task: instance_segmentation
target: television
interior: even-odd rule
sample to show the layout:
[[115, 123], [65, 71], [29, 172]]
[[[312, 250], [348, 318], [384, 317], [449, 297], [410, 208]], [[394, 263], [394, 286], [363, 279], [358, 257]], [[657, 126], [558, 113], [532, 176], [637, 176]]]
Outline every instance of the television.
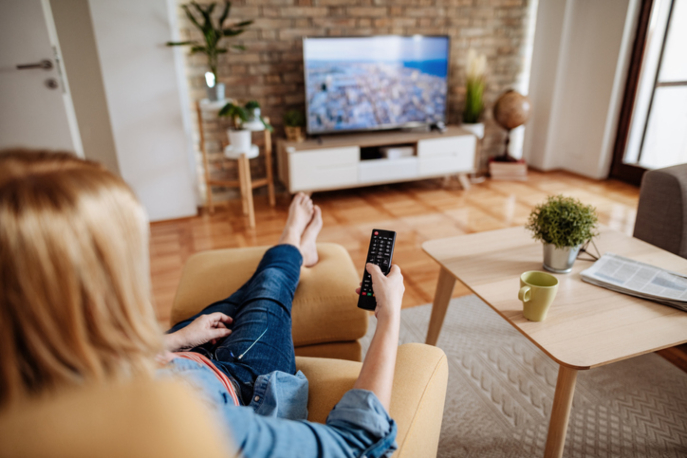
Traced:
[[414, 36], [337, 37], [304, 38], [303, 45], [306, 101], [306, 126], [308, 134], [315, 135], [329, 133], [389, 129], [427, 125], [446, 121], [449, 48], [449, 36]]

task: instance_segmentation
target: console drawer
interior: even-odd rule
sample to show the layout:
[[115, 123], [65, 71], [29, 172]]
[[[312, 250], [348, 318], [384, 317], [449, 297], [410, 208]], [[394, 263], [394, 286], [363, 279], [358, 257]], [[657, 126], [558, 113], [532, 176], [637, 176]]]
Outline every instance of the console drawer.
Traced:
[[358, 179], [358, 165], [360, 154], [359, 147], [354, 147], [331, 148], [288, 153], [289, 163], [289, 179], [291, 192], [333, 188], [356, 184]]
[[472, 153], [475, 149], [476, 139], [473, 135], [464, 135], [451, 137], [430, 139], [426, 139], [418, 141], [417, 152], [419, 158], [425, 158], [442, 157], [456, 155], [462, 152], [468, 152]]
[[419, 176], [431, 176], [444, 175], [461, 172], [470, 172], [474, 170], [474, 157], [472, 151], [465, 151], [458, 154], [439, 157], [423, 158], [419, 160]]
[[411, 179], [418, 176], [417, 157], [409, 157], [398, 159], [381, 159], [362, 161], [359, 165], [359, 183], [367, 183], [391, 181], [407, 179]]

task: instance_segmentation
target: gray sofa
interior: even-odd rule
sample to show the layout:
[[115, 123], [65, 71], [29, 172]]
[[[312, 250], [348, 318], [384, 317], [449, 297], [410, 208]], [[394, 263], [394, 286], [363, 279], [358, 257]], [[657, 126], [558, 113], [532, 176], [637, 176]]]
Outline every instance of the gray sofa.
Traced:
[[639, 202], [633, 236], [687, 259], [687, 163], [676, 166], [649, 171], [644, 174], [641, 186]]

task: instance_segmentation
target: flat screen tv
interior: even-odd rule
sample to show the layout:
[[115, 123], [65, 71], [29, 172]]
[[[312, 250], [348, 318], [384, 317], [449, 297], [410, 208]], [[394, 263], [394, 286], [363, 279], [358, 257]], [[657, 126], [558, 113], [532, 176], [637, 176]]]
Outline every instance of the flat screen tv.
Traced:
[[342, 38], [304, 38], [303, 44], [306, 102], [307, 132], [312, 135], [340, 132], [390, 129], [404, 127], [411, 127], [446, 122], [449, 38], [445, 36], [417, 36], [385, 36]]

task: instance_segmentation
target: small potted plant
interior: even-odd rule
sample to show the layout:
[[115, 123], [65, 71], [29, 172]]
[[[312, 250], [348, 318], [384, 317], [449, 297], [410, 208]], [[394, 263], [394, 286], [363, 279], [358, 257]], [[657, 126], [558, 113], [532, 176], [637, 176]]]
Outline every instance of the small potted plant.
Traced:
[[468, 52], [468, 59], [465, 106], [462, 115], [462, 127], [474, 134], [477, 138], [482, 139], [484, 136], [484, 124], [480, 121], [484, 110], [483, 95], [485, 86], [486, 56], [482, 54], [478, 54], [472, 47]]
[[252, 131], [266, 129], [272, 132], [273, 130], [272, 126], [264, 120], [260, 114], [260, 106], [257, 101], [249, 101], [243, 106], [232, 103], [227, 103], [218, 113], [218, 117], [228, 117], [231, 123], [231, 127], [227, 132], [232, 149], [236, 152], [249, 152], [252, 145], [252, 140], [251, 135]]
[[530, 214], [526, 228], [532, 232], [534, 239], [543, 242], [544, 261], [543, 265], [544, 269], [556, 273], [566, 273], [571, 271], [574, 262], [582, 245], [598, 235], [596, 231], [598, 219], [594, 206], [585, 205], [578, 200], [571, 197], [558, 196], [549, 196], [546, 202], [536, 206]]
[[291, 141], [302, 142], [304, 138], [303, 137], [302, 129], [305, 124], [305, 119], [303, 113], [299, 110], [292, 109], [285, 113], [284, 118], [285, 132], [288, 140]]
[[[180, 5], [187, 17], [201, 32], [204, 40], [192, 40], [180, 42], [167, 42], [166, 46], [191, 46], [191, 54], [201, 53], [207, 56], [207, 60], [210, 71], [205, 74], [208, 97], [211, 101], [225, 100], [225, 91], [224, 84], [218, 82], [218, 59], [220, 54], [228, 53], [228, 49], [220, 46], [220, 41], [226, 37], [234, 37], [243, 33], [246, 27], [250, 26], [254, 21], [243, 21], [225, 27], [224, 23], [229, 15], [231, 5], [230, 1], [225, 0], [224, 7], [216, 25], [212, 22], [212, 14], [218, 3], [213, 2], [203, 7], [196, 2]], [[245, 47], [241, 45], [231, 45], [234, 50], [244, 51]], [[191, 6], [201, 16], [197, 18], [191, 11]]]

